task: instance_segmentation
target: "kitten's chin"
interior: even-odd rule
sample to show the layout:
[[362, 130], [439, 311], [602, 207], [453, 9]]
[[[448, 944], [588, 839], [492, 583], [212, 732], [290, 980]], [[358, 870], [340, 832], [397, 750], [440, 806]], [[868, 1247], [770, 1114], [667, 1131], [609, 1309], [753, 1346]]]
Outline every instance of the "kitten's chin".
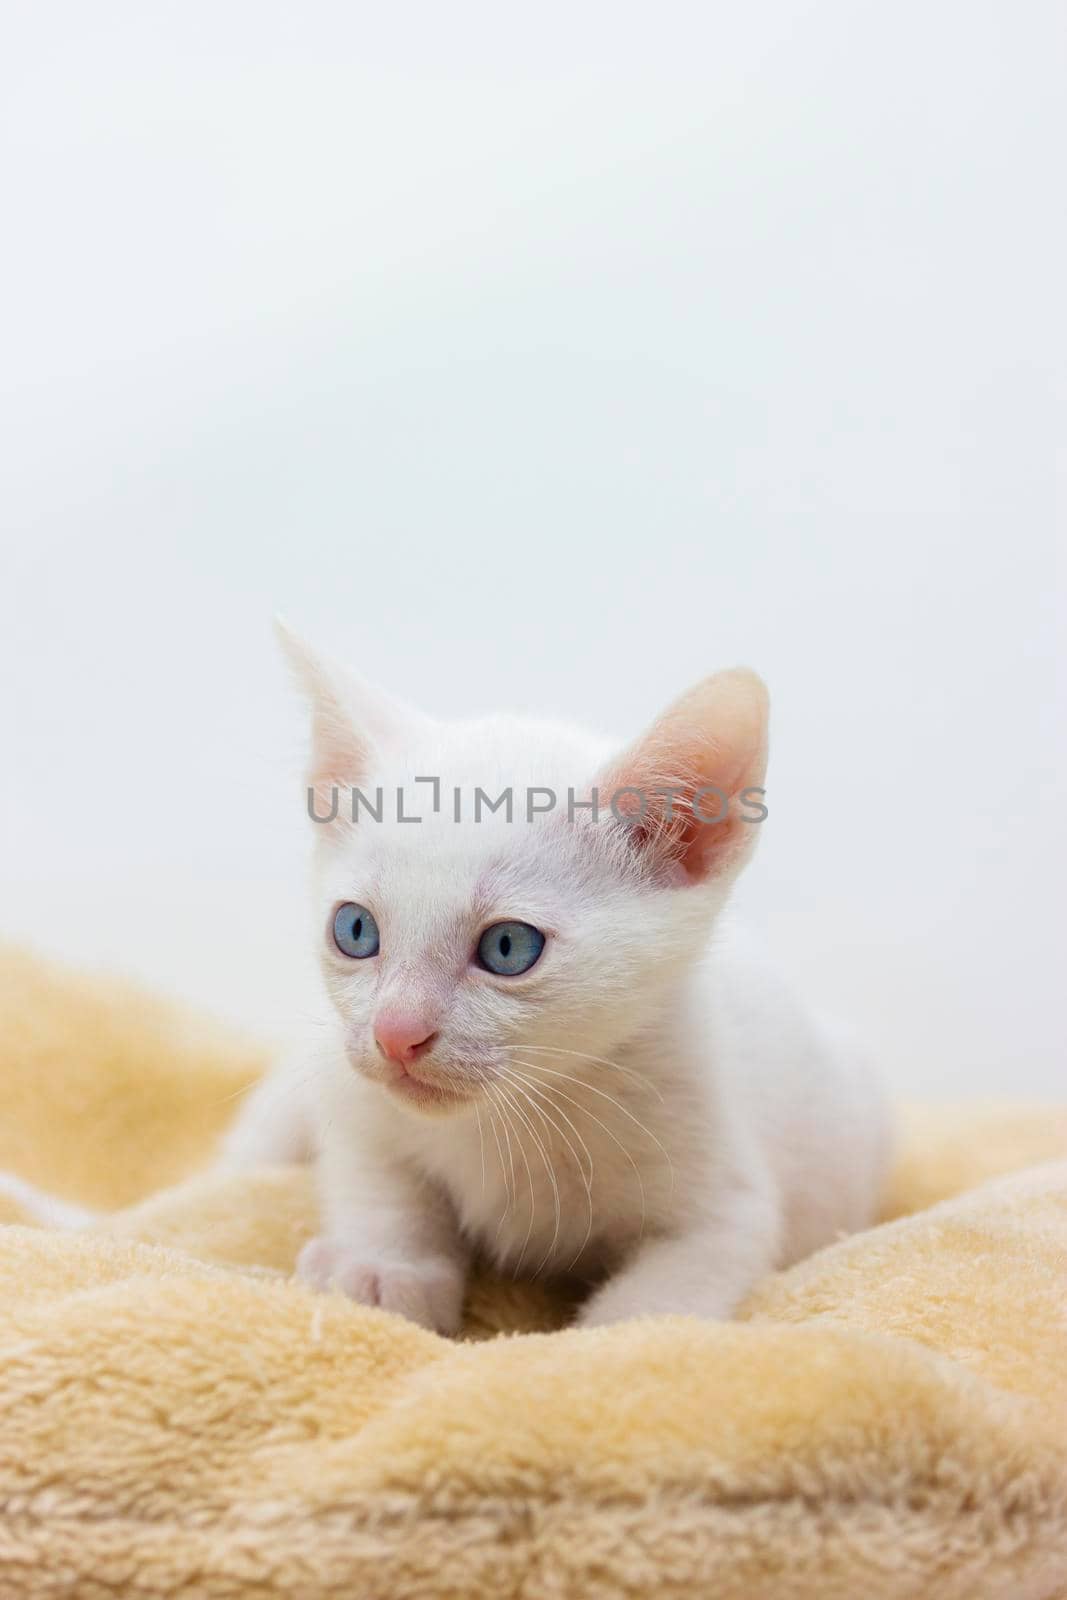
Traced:
[[408, 1068], [396, 1067], [389, 1077], [381, 1081], [384, 1088], [396, 1101], [408, 1108], [429, 1115], [439, 1115], [457, 1111], [470, 1102], [473, 1093], [469, 1087], [453, 1083], [446, 1084], [416, 1076]]

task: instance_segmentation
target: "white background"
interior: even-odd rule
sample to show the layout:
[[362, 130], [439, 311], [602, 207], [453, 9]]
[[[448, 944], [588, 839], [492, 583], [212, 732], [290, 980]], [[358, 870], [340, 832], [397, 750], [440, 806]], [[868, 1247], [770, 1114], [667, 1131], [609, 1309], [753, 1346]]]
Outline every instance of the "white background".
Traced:
[[434, 713], [506, 708], [570, 714], [628, 735], [693, 678], [741, 659], [765, 673], [776, 704], [769, 818], [745, 896], [768, 941], [816, 1001], [848, 1015], [875, 1042], [903, 1093], [1064, 1096], [1062, 630], [1056, 587], [1056, 449], [1064, 399], [1064, 7], [1039, 3], [502, 4], [6, 3], [0, 40], [3, 587], [0, 603], [2, 931], [89, 965], [120, 967], [270, 1032], [312, 1005], [302, 887], [301, 717], [269, 635], [272, 611]]

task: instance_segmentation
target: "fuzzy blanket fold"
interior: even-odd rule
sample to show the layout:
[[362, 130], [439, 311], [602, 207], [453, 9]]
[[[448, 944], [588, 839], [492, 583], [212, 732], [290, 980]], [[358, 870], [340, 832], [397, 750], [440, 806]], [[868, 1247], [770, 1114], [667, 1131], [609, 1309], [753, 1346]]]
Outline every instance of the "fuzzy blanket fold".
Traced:
[[240, 1178], [196, 1175], [262, 1055], [130, 990], [64, 974], [13, 951], [0, 954], [0, 1165], [72, 1201], [120, 1208], [85, 1233], [26, 1227], [8, 1200], [0, 1240], [0, 1596], [261, 1597], [445, 1600], [640, 1597], [661, 1600], [1064, 1600], [1067, 1589], [1067, 1112], [983, 1110], [915, 1116], [904, 1137], [892, 1223], [839, 1244], [764, 1284], [732, 1325], [662, 1318], [609, 1329], [553, 1331], [567, 1313], [546, 1289], [479, 1280], [470, 1295], [469, 1333], [541, 1329], [455, 1344], [337, 1297], [314, 1296], [286, 1276], [314, 1217], [307, 1174], [281, 1169]]

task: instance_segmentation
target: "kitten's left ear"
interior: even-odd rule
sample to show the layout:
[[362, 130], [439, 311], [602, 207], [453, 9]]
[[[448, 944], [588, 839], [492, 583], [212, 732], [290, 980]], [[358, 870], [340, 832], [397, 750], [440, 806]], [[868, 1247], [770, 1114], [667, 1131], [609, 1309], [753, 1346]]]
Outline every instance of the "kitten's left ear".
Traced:
[[757, 800], [745, 792], [762, 789], [766, 768], [769, 701], [764, 682], [749, 669], [732, 669], [707, 678], [676, 701], [638, 741], [616, 758], [596, 781], [602, 813], [615, 795], [616, 814], [629, 818], [625, 824], [632, 846], [651, 868], [681, 882], [696, 883], [737, 872], [754, 841]]
[[316, 800], [316, 815], [327, 816], [336, 808], [334, 790], [361, 786], [374, 759], [385, 748], [400, 748], [425, 721], [422, 715], [314, 651], [277, 616], [274, 621], [276, 635], [291, 669], [311, 709], [311, 744], [307, 780]]

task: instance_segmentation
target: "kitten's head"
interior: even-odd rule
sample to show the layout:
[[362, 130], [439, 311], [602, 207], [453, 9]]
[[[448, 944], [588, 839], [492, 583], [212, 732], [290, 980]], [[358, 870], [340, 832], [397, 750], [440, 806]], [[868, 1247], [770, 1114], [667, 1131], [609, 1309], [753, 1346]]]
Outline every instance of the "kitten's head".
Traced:
[[766, 758], [767, 699], [761, 680], [742, 669], [704, 679], [666, 711], [641, 738], [620, 752], [570, 727], [506, 717], [457, 723], [432, 721], [313, 654], [284, 629], [282, 641], [312, 708], [308, 803], [316, 821], [314, 895], [322, 965], [351, 1065], [415, 1112], [440, 1114], [460, 1107], [535, 1064], [543, 1071], [572, 1072], [662, 1024], [677, 978], [703, 952], [708, 930], [752, 844]]

